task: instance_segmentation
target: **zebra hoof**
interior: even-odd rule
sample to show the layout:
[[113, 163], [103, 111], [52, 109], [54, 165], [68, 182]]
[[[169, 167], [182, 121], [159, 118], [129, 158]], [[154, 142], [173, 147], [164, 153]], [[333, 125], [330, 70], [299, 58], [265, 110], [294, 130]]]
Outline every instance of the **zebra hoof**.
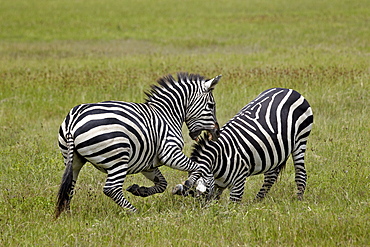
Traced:
[[256, 203], [263, 201], [264, 197], [264, 195], [262, 196], [257, 195], [254, 199], [253, 202]]
[[121, 216], [133, 216], [138, 214], [140, 212], [135, 208], [133, 209], [129, 209], [123, 210], [118, 214]]
[[131, 193], [136, 196], [146, 197], [149, 196], [148, 189], [147, 187], [142, 187], [144, 186], [140, 187], [139, 185], [135, 184], [134, 184], [130, 186], [125, 190]]
[[125, 190], [131, 193], [136, 196], [140, 196], [140, 190], [139, 192], [140, 186], [136, 184], [134, 184], [130, 186]]
[[297, 195], [297, 199], [300, 201], [304, 200], [303, 199], [303, 194], [302, 193], [298, 193]]
[[181, 184], [176, 185], [173, 189], [172, 192], [173, 195], [182, 195], [183, 191], [183, 185]]
[[131, 192], [132, 192], [138, 189], [140, 186], [136, 184], [134, 184], [130, 186], [125, 190]]

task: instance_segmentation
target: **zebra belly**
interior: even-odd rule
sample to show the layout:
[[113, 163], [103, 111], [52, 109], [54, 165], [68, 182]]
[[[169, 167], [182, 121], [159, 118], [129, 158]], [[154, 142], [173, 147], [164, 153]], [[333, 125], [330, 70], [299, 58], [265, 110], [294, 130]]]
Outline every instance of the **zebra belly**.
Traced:
[[257, 164], [256, 163], [255, 168], [248, 176], [252, 176], [256, 175], [263, 174], [278, 167], [282, 162], [279, 163], [269, 164], [262, 165], [264, 164]]
[[219, 187], [220, 188], [224, 189], [230, 186], [230, 185], [229, 183], [225, 183], [225, 180], [221, 179], [216, 179], [215, 181], [215, 185]]
[[265, 150], [260, 150], [256, 149], [251, 152], [255, 155], [252, 155], [247, 158], [249, 159], [241, 160], [242, 166], [247, 166], [248, 168], [247, 177], [265, 173], [276, 168], [288, 158], [290, 154], [291, 150], [285, 150], [285, 156], [283, 157], [279, 156], [282, 154], [276, 155], [269, 155], [269, 153]]
[[[213, 171], [216, 185], [221, 188], [233, 187], [237, 182], [250, 176], [261, 174], [265, 173], [276, 168], [285, 161], [287, 157], [280, 158], [275, 153], [274, 158], [268, 155], [266, 148], [260, 150], [261, 145], [252, 144], [247, 140], [248, 136], [241, 131], [244, 135], [245, 139], [233, 143], [234, 148], [223, 148], [221, 153], [224, 155], [218, 156], [217, 162], [221, 162], [215, 165], [217, 169]], [[291, 152], [291, 150], [287, 150], [286, 153]], [[221, 142], [224, 141], [222, 138]]]

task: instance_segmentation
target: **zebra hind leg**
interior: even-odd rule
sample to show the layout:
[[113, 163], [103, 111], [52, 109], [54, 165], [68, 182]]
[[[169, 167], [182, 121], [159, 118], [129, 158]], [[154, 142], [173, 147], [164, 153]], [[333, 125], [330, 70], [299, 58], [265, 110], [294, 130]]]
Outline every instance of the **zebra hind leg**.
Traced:
[[167, 186], [167, 182], [166, 180], [158, 168], [153, 169], [155, 170], [145, 171], [140, 172], [147, 178], [153, 182], [154, 182], [154, 186], [150, 187], [148, 187], [140, 186], [136, 184], [129, 186], [126, 190], [136, 196], [146, 197], [157, 193], [161, 193], [164, 192]]
[[269, 171], [264, 174], [264, 182], [260, 190], [257, 194], [255, 200], [262, 200], [267, 194], [276, 181], [282, 168], [285, 167], [286, 161], [284, 161], [281, 165], [273, 170]]
[[109, 197], [114, 201], [120, 206], [124, 208], [126, 208], [133, 212], [135, 212], [138, 210], [124, 197], [122, 187], [127, 174], [127, 170], [125, 169], [107, 169], [108, 175], [105, 186], [104, 185], [103, 191], [105, 195]]
[[304, 162], [304, 158], [306, 147], [305, 143], [301, 145], [292, 153], [295, 170], [295, 181], [297, 186], [298, 192], [297, 194], [298, 200], [303, 200], [303, 196], [305, 191], [306, 185], [307, 176]]

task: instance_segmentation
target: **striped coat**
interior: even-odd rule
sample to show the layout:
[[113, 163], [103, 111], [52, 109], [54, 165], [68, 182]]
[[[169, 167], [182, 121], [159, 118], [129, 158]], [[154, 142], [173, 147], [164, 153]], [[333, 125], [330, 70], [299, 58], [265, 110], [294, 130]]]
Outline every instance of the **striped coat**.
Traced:
[[56, 218], [63, 210], [68, 209], [78, 175], [83, 165], [88, 162], [107, 174], [107, 178], [103, 191], [119, 205], [132, 211], [136, 211], [135, 207], [124, 197], [122, 187], [126, 176], [140, 172], [155, 184], [151, 187], [141, 187], [135, 184], [126, 189], [137, 196], [148, 196], [166, 190], [167, 182], [157, 167], [164, 165], [184, 171], [193, 171], [193, 181], [201, 175], [195, 172], [197, 165], [182, 153], [184, 143], [182, 135], [182, 126], [185, 122], [193, 139], [197, 139], [202, 130], [209, 131], [211, 139], [217, 140], [219, 129], [215, 113], [215, 104], [212, 91], [221, 76], [209, 80], [199, 75], [179, 73], [177, 81], [171, 76], [163, 77], [158, 81], [159, 85], [153, 87], [145, 103], [139, 103], [112, 101], [79, 105], [71, 109], [60, 127], [59, 134], [59, 145], [65, 160], [66, 167], [58, 195], [58, 200], [56, 208]]
[[[202, 139], [194, 148], [191, 159], [199, 165], [198, 169], [213, 174], [215, 181], [215, 198], [219, 197], [225, 188], [230, 188], [230, 200], [241, 201], [244, 191], [245, 181], [247, 177], [264, 173], [264, 182], [256, 197], [264, 198], [276, 180], [280, 172], [284, 167], [289, 156], [292, 155], [296, 174], [295, 179], [297, 186], [299, 199], [302, 199], [306, 185], [306, 173], [304, 161], [307, 140], [313, 124], [313, 117], [311, 107], [305, 98], [293, 89], [273, 88], [263, 92], [243, 108], [221, 128], [220, 136], [217, 142], [210, 142], [206, 139]], [[186, 189], [179, 185], [174, 188], [173, 194], [186, 194]]]

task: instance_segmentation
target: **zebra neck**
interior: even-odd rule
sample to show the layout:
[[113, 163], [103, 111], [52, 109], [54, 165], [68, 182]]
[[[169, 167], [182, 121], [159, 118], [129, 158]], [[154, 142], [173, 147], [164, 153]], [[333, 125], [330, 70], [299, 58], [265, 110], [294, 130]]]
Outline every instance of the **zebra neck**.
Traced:
[[214, 173], [217, 168], [218, 168], [220, 161], [222, 161], [222, 157], [219, 157], [220, 154], [222, 154], [222, 148], [219, 142], [217, 141], [210, 141], [205, 138], [208, 138], [204, 136], [200, 143], [196, 144], [194, 147], [193, 152], [191, 156], [194, 158], [195, 162], [199, 163], [201, 166], [209, 168], [209, 172]]
[[175, 129], [181, 132], [183, 123], [184, 123], [185, 119], [185, 112], [177, 105], [176, 107], [174, 104], [170, 105], [166, 102], [160, 101], [149, 101], [147, 103], [152, 110], [154, 114], [158, 116], [159, 118], [163, 119], [168, 123]]

